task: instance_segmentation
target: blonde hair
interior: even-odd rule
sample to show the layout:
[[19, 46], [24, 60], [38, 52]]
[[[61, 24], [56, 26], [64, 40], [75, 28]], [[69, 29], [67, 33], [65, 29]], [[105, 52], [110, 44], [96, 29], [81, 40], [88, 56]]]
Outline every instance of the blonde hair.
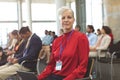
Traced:
[[57, 13], [59, 17], [60, 20], [62, 15], [65, 11], [71, 11], [73, 17], [74, 17], [74, 13], [72, 9], [66, 6], [59, 8], [57, 12], [59, 13]]

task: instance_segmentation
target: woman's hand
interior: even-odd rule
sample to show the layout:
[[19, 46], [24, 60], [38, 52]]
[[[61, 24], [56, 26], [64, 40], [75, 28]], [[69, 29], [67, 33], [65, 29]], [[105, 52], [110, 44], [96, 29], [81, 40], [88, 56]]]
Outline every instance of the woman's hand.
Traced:
[[96, 47], [90, 46], [90, 51], [96, 51]]
[[15, 51], [11, 50], [7, 50], [7, 55], [11, 55], [15, 53]]
[[13, 64], [18, 63], [18, 59], [14, 58], [12, 61]]
[[13, 59], [12, 56], [8, 56], [7, 60], [8, 62], [12, 62]]

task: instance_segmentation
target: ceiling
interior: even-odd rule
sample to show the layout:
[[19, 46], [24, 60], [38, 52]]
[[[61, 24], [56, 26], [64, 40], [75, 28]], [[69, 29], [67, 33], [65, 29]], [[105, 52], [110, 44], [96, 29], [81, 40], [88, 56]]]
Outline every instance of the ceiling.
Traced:
[[[32, 0], [33, 4], [34, 2], [37, 3], [35, 2], [40, 3], [38, 2], [43, 3], [54, 3], [56, 1], [54, 0]], [[0, 0], [0, 2], [16, 2], [18, 0]], [[66, 0], [66, 2], [72, 2], [76, 0], [74, 0]], [[21, 0], [24, 1], [26, 0]]]

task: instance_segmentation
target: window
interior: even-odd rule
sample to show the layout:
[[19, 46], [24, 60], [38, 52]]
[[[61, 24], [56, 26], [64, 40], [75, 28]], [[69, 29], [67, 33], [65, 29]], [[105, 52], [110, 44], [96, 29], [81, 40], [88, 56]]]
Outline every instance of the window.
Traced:
[[5, 22], [7, 23], [0, 23], [0, 31], [1, 29], [0, 34], [0, 46], [5, 47], [7, 43], [8, 39], [8, 33], [13, 31], [14, 29], [18, 30], [17, 23], [9, 23]]
[[[54, 4], [46, 4], [36, 3], [32, 3], [31, 8], [32, 6], [31, 12], [32, 10], [32, 32], [38, 34], [41, 38], [44, 37], [44, 31], [47, 30], [55, 31], [57, 33], [56, 18], [56, 5]], [[23, 3], [23, 18], [25, 21], [26, 14], [25, 13], [26, 11], [24, 7], [25, 7], [25, 3]], [[22, 24], [25, 25], [25, 24], [26, 23]]]
[[[74, 12], [74, 14], [75, 20], [76, 20], [76, 12], [75, 5], [76, 7], [75, 2], [72, 2], [71, 4], [71, 8]], [[73, 27], [75, 27], [76, 23], [76, 21], [74, 22]]]
[[0, 46], [5, 47], [7, 43], [8, 39], [8, 38], [7, 34], [13, 30], [16, 29], [18, 29], [17, 18], [17, 3], [15, 2], [0, 2], [0, 12], [1, 10], [0, 15]]
[[0, 15], [0, 21], [16, 21], [17, 19], [17, 3], [15, 2], [0, 2], [0, 13], [1, 17]]
[[56, 32], [57, 34], [56, 29], [57, 31], [56, 22], [48, 23], [50, 22], [46, 22], [44, 23], [35, 23], [31, 24], [35, 27], [32, 28], [33, 33], [36, 33], [39, 37], [40, 35], [41, 39], [45, 36], [44, 31], [46, 30], [51, 31], [55, 31], [55, 34]]
[[87, 17], [86, 24], [89, 25], [90, 24], [94, 26], [95, 30], [102, 27], [102, 0], [86, 0], [86, 19]]

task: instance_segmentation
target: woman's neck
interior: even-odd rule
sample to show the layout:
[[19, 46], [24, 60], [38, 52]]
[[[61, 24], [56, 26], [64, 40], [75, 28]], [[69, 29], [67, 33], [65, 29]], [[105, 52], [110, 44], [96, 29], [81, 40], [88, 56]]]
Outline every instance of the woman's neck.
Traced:
[[72, 31], [74, 29], [70, 29], [68, 30], [64, 30], [64, 33], [68, 33]]
[[108, 35], [104, 33], [103, 36]]

